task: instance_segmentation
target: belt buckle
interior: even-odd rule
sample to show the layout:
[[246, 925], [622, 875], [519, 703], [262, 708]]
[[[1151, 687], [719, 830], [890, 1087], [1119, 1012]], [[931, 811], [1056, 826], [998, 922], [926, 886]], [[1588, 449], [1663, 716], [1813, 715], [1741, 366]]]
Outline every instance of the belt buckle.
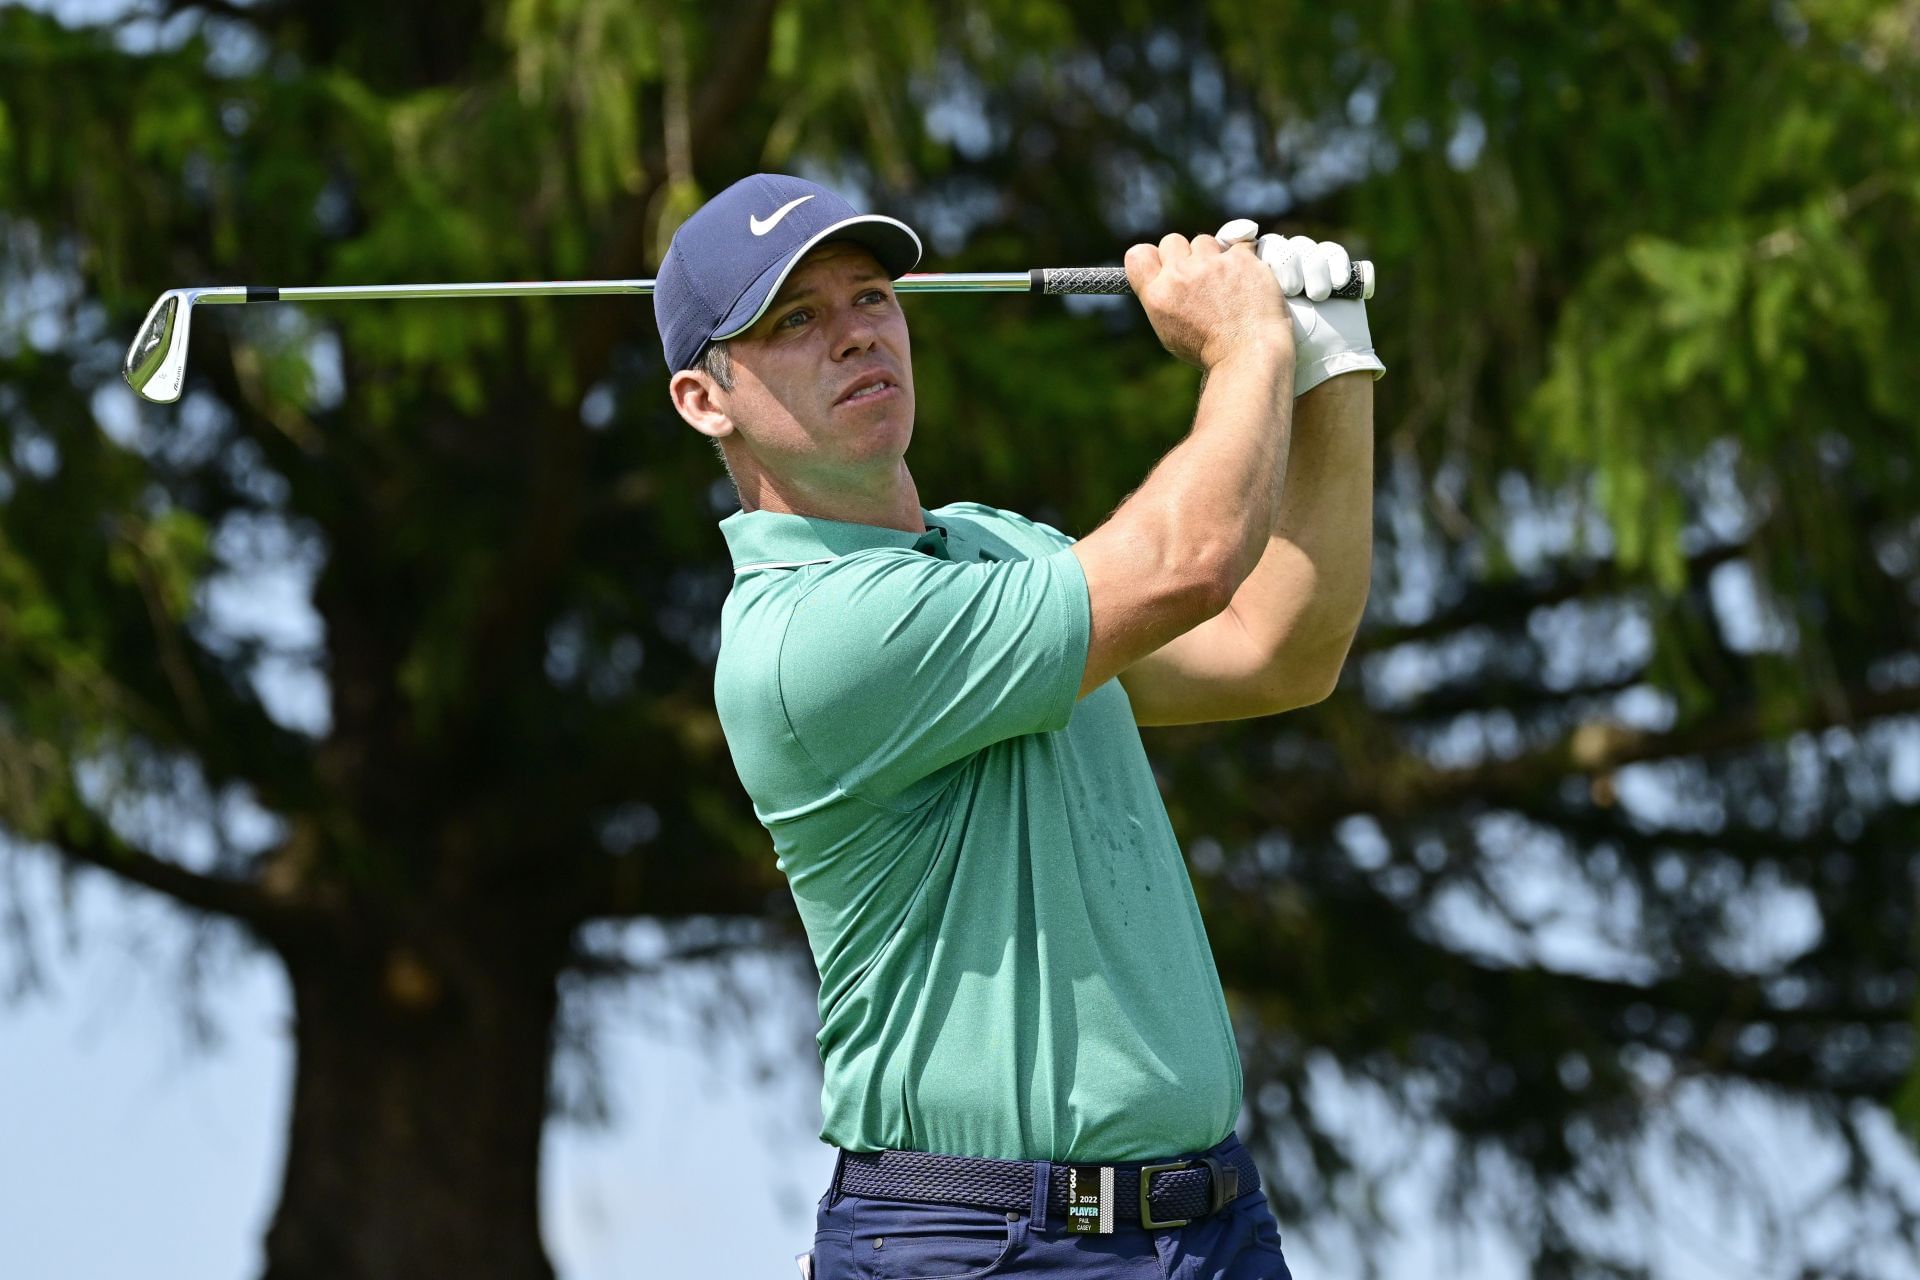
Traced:
[[1139, 1213], [1142, 1226], [1148, 1229], [1166, 1229], [1187, 1225], [1192, 1219], [1171, 1219], [1163, 1221], [1153, 1220], [1150, 1202], [1150, 1179], [1152, 1175], [1161, 1172], [1179, 1171], [1195, 1167], [1202, 1162], [1196, 1160], [1185, 1160], [1168, 1163], [1143, 1166], [1139, 1172]]

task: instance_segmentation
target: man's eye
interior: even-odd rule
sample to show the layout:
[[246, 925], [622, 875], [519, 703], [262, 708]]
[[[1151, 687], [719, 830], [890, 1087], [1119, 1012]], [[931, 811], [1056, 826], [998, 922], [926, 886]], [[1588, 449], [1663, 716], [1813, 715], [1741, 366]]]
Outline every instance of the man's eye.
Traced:
[[776, 328], [793, 328], [798, 326], [791, 323], [798, 317], [804, 317], [809, 314], [805, 308], [800, 308], [782, 317], [777, 323]]
[[886, 291], [879, 289], [873, 289], [863, 295], [863, 300], [870, 300], [885, 301], [887, 296]]

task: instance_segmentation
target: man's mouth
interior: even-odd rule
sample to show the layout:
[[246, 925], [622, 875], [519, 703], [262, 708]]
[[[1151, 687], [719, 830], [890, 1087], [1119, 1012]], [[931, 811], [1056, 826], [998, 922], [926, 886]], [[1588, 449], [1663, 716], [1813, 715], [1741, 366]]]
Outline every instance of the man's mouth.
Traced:
[[865, 385], [843, 398], [839, 403], [850, 404], [873, 398], [894, 389], [896, 385], [889, 379], [881, 378]]

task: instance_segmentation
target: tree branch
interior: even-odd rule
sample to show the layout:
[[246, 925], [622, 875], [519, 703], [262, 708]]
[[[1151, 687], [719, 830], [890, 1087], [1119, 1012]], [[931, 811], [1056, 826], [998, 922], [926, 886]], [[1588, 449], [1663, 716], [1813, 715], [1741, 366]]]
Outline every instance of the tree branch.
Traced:
[[[1515, 578], [1487, 586], [1419, 623], [1365, 628], [1356, 639], [1352, 652], [1356, 656], [1385, 650], [1404, 643], [1451, 635], [1471, 627], [1495, 628], [1522, 623], [1536, 610], [1592, 594], [1618, 592], [1637, 585], [1624, 578], [1616, 563], [1607, 561], [1576, 569], [1568, 569], [1542, 582]], [[1686, 559], [1687, 581], [1700, 582], [1718, 566], [1748, 553], [1751, 547], [1743, 543], [1729, 543], [1709, 548]]]
[[162, 894], [183, 905], [222, 916], [251, 926], [264, 936], [273, 936], [308, 914], [268, 895], [260, 886], [251, 883], [201, 874], [128, 845], [99, 824], [93, 824], [92, 830], [78, 835], [71, 833], [45, 843], [59, 855], [81, 866], [91, 867]]
[[731, 22], [721, 58], [703, 82], [703, 88], [692, 109], [690, 135], [693, 153], [697, 158], [719, 129], [735, 118], [760, 83], [770, 49], [772, 22], [781, 0], [754, 0], [738, 6], [730, 15]]
[[[730, 11], [719, 59], [703, 73], [701, 90], [689, 114], [690, 153], [697, 159], [710, 149], [717, 131], [735, 120], [762, 82], [770, 46], [772, 20], [781, 0], [751, 0]], [[664, 173], [664, 139], [644, 151], [641, 168], [651, 179], [625, 200], [614, 215], [614, 232], [592, 273], [599, 278], [626, 278], [646, 274], [649, 216]], [[605, 369], [611, 350], [633, 325], [633, 307], [627, 299], [588, 299], [571, 345], [578, 385], [588, 385]]]
[[1366, 771], [1370, 784], [1339, 791], [1317, 779], [1311, 787], [1270, 791], [1250, 797], [1264, 821], [1291, 829], [1319, 827], [1347, 813], [1368, 812], [1401, 818], [1470, 799], [1491, 804], [1514, 804], [1567, 775], [1604, 775], [1633, 764], [1679, 757], [1717, 754], [1796, 732], [1813, 731], [1920, 711], [1920, 685], [1886, 690], [1851, 690], [1833, 704], [1814, 706], [1795, 724], [1770, 723], [1757, 706], [1750, 705], [1666, 732], [1649, 732], [1611, 724], [1589, 723], [1577, 727], [1548, 747], [1517, 757], [1454, 770], [1435, 769], [1410, 754]]
[[[164, 22], [184, 12], [194, 10], [249, 24], [258, 27], [264, 18], [272, 17], [277, 6], [265, 4], [243, 5], [227, 0], [168, 0], [160, 12], [159, 20]], [[136, 20], [144, 15], [136, 13], [121, 22]]]
[[671, 946], [659, 956], [641, 960], [622, 954], [577, 945], [569, 961], [570, 972], [589, 979], [622, 982], [633, 979], [652, 979], [677, 971], [683, 966], [696, 963], [729, 960], [741, 955], [765, 951], [776, 942], [764, 930], [754, 929], [749, 936], [712, 938], [689, 944]]
[[636, 917], [669, 918], [699, 915], [735, 915], [765, 918], [787, 913], [782, 906], [788, 892], [786, 881], [778, 871], [770, 850], [763, 857], [753, 858], [722, 848], [701, 849], [679, 839], [659, 838], [644, 851], [622, 857], [599, 856], [582, 876], [578, 910], [585, 919]]
[[1768, 828], [1731, 823], [1719, 831], [1672, 828], [1647, 824], [1618, 808], [1572, 811], [1519, 802], [1508, 808], [1528, 820], [1591, 844], [1607, 843], [1631, 852], [1640, 849], [1730, 856], [1747, 865], [1817, 857], [1847, 845], [1859, 849], [1912, 849], [1920, 846], [1920, 809], [1893, 805], [1863, 823], [1858, 831], [1844, 842], [1824, 826], [1805, 836], [1786, 836]]

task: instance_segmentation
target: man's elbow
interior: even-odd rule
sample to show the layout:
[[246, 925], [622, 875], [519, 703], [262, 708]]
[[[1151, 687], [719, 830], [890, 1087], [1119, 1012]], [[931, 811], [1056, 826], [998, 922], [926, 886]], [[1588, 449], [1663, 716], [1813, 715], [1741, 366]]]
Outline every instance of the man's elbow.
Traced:
[[1324, 673], [1308, 685], [1304, 695], [1296, 705], [1297, 708], [1318, 704], [1328, 699], [1337, 688], [1343, 664], [1334, 664], [1324, 669]]
[[1297, 673], [1285, 680], [1275, 682], [1265, 693], [1260, 705], [1260, 714], [1269, 716], [1299, 710], [1325, 701], [1337, 687], [1338, 673], [1337, 668], [1330, 676], [1308, 675]]
[[1302, 646], [1294, 653], [1277, 655], [1269, 670], [1270, 679], [1263, 691], [1263, 713], [1271, 715], [1299, 709], [1325, 701], [1336, 689], [1352, 643], [1353, 631], [1311, 646]]

